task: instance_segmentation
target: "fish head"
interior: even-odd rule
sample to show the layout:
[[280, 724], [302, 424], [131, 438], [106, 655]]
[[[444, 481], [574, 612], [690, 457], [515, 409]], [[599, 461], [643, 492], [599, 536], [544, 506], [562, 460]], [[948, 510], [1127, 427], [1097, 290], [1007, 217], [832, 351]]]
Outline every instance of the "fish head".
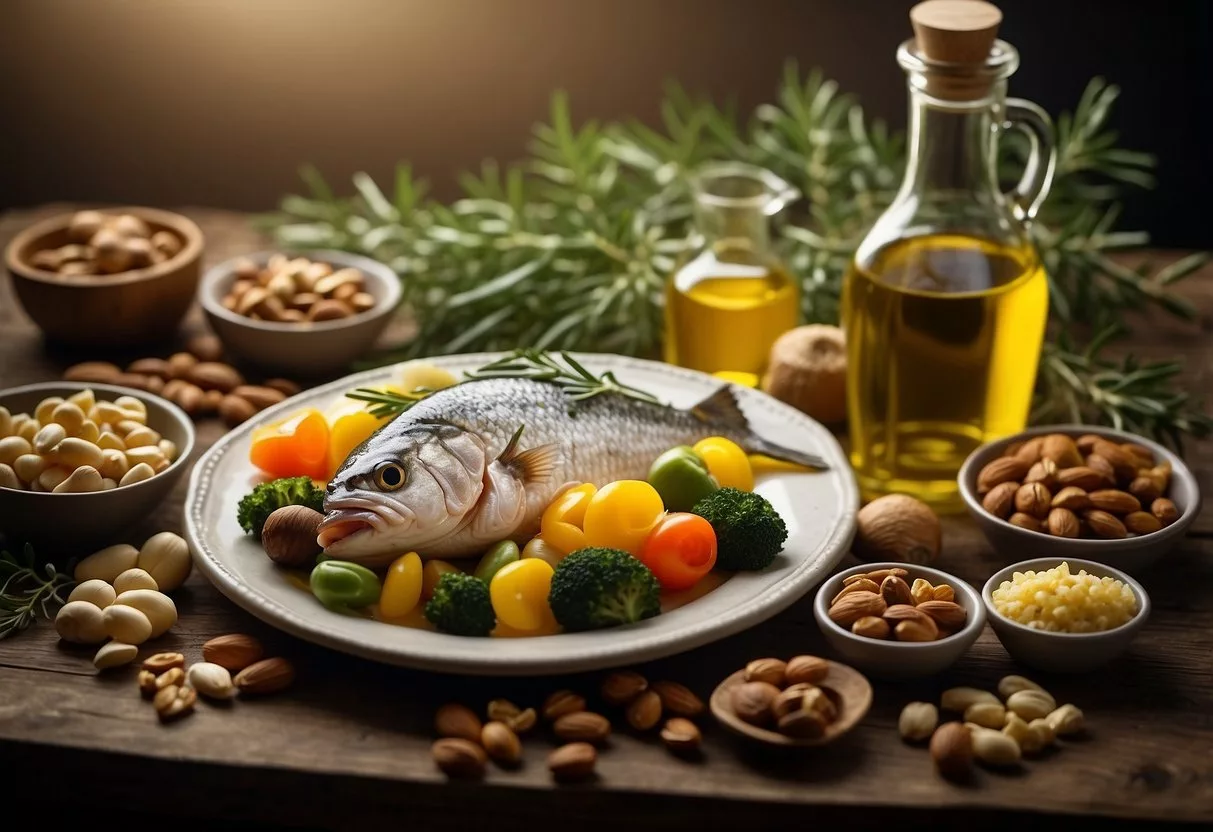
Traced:
[[470, 522], [483, 491], [488, 460], [485, 444], [476, 434], [451, 424], [419, 424], [388, 436], [381, 434], [356, 450], [342, 466], [328, 486], [324, 503], [326, 515], [319, 528], [317, 541], [329, 557], [369, 564], [380, 564], [385, 558], [407, 551], [424, 548], [428, 544], [460, 530]]

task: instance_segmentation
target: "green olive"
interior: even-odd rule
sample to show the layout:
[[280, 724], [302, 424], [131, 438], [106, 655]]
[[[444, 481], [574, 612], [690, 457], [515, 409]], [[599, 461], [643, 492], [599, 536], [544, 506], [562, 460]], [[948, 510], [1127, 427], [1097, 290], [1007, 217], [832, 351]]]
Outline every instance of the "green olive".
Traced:
[[336, 560], [327, 560], [317, 564], [312, 570], [309, 583], [313, 595], [328, 609], [343, 612], [360, 609], [375, 603], [380, 598], [381, 582], [375, 573], [359, 564]]
[[520, 550], [516, 543], [507, 539], [496, 544], [484, 554], [473, 573], [475, 577], [488, 585], [497, 572], [503, 567], [520, 559]]

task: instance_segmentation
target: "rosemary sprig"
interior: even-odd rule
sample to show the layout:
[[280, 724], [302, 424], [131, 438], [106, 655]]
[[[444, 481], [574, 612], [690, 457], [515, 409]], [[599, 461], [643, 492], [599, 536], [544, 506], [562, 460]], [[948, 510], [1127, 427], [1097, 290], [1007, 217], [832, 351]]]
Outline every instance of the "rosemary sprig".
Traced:
[[[416, 314], [419, 336], [400, 354], [382, 356], [384, 362], [434, 354], [518, 348], [656, 355], [662, 334], [662, 287], [680, 259], [695, 248], [687, 175], [705, 160], [734, 159], [769, 167], [809, 197], [773, 235], [780, 253], [801, 281], [804, 319], [836, 324], [843, 275], [863, 234], [888, 203], [902, 178], [905, 136], [866, 116], [860, 106], [817, 71], [804, 76], [789, 62], [773, 102], [761, 105], [747, 119], [671, 85], [661, 106], [660, 130], [636, 123], [574, 125], [566, 95], [553, 95], [550, 122], [536, 126], [529, 160], [511, 166], [489, 162], [459, 179], [465, 196], [449, 204], [436, 203], [406, 164], [399, 167], [390, 193], [385, 193], [364, 173], [354, 177], [355, 197], [338, 198], [315, 170], [304, 171], [309, 195], [284, 197], [280, 213], [262, 220], [284, 247], [353, 249], [387, 263], [402, 275], [406, 302]], [[1162, 269], [1126, 267], [1119, 253], [1148, 243], [1146, 233], [1116, 229], [1123, 189], [1153, 186], [1153, 157], [1118, 147], [1108, 121], [1119, 89], [1096, 77], [1072, 111], [1058, 117], [1058, 167], [1052, 190], [1030, 232], [1049, 274], [1051, 315], [1055, 324], [1124, 328], [1133, 311], [1152, 304], [1180, 317], [1192, 318], [1193, 306], [1171, 289], [1208, 260], [1200, 253]], [[1100, 365], [1100, 383], [1071, 385], [1064, 371], [1073, 362], [1042, 360], [1036, 412], [1050, 413], [1052, 395], [1063, 393], [1083, 417], [1133, 423], [1133, 400], [1102, 393], [1126, 368], [1101, 357], [1107, 339], [1074, 353]], [[1196, 425], [1193, 406], [1175, 396], [1175, 378], [1161, 377], [1141, 393], [1159, 413], [1151, 419], [1156, 431], [1166, 436], [1186, 433]], [[1000, 139], [1001, 167], [1009, 181], [1022, 169], [1024, 147], [1012, 132]]]
[[60, 572], [49, 562], [39, 567], [32, 548], [28, 543], [19, 556], [0, 550], [0, 639], [12, 636], [31, 625], [38, 615], [48, 619], [52, 617], [51, 604], [63, 605], [67, 598], [60, 593], [74, 585], [72, 576]]
[[[559, 352], [559, 360], [544, 351], [530, 349], [519, 349], [476, 370], [466, 371], [463, 383], [491, 379], [526, 379], [555, 384], [563, 390], [571, 401], [578, 402], [609, 393], [621, 395], [648, 403], [660, 404], [659, 400], [647, 392], [620, 382], [611, 370], [597, 377], [567, 352]], [[427, 397], [434, 391], [422, 388], [403, 394], [365, 388], [358, 388], [346, 394], [347, 398], [366, 402], [373, 405], [368, 411], [378, 418], [399, 415]]]
[[345, 394], [346, 398], [365, 402], [371, 405], [368, 409], [369, 413], [376, 418], [381, 419], [396, 415], [407, 410], [430, 395], [433, 391], [426, 388], [418, 388], [413, 391], [398, 393], [367, 388], [357, 388]]
[[519, 349], [512, 354], [466, 374], [469, 381], [497, 378], [521, 378], [552, 383], [561, 387], [571, 401], [578, 402], [609, 393], [617, 394], [648, 403], [659, 404], [659, 400], [650, 393], [619, 382], [612, 370], [596, 376], [566, 352], [559, 353], [559, 361], [546, 352], [529, 349]]
[[1046, 344], [1042, 356], [1041, 380], [1043, 388], [1031, 420], [1039, 423], [1062, 422], [1105, 424], [1118, 429], [1151, 436], [1180, 448], [1185, 435], [1200, 439], [1213, 433], [1213, 419], [1196, 407], [1186, 392], [1173, 384], [1183, 367], [1175, 361], [1142, 362], [1130, 354], [1117, 362], [1099, 356], [1105, 345], [1124, 334], [1124, 329], [1112, 325], [1098, 333], [1084, 349], [1077, 349], [1064, 331], [1055, 344]]

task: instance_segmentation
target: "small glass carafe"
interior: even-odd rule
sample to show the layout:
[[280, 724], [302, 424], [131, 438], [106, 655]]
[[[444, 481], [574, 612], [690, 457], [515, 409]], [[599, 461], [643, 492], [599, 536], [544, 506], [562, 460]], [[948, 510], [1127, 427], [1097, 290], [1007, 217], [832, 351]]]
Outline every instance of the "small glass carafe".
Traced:
[[[1047, 277], [1026, 229], [1048, 191], [1054, 166], [1053, 135], [1049, 117], [1033, 103], [1006, 97], [1006, 82], [1020, 61], [1016, 49], [994, 37], [1002, 14], [986, 2], [922, 2], [911, 11], [917, 37], [901, 45], [896, 57], [908, 76], [910, 104], [908, 162], [901, 190], [861, 243], [844, 283], [842, 314], [848, 349], [848, 408], [852, 461], [865, 498], [893, 492], [912, 494], [946, 511], [960, 508], [955, 476], [965, 457], [981, 443], [1024, 429], [1029, 410], [1048, 311]], [[998, 137], [1011, 128], [1021, 130], [1030, 142], [1027, 163], [1020, 182], [1008, 193], [1001, 191], [997, 169]], [[958, 19], [932, 14], [942, 7], [968, 10]]]
[[714, 163], [700, 168], [691, 179], [696, 229], [702, 244], [673, 272], [667, 284], [665, 358], [668, 362], [706, 372], [762, 373], [767, 363], [771, 346], [779, 335], [797, 325], [800, 317], [800, 294], [797, 282], [773, 253], [770, 239], [770, 219], [800, 195], [796, 189], [764, 168], [741, 163]]

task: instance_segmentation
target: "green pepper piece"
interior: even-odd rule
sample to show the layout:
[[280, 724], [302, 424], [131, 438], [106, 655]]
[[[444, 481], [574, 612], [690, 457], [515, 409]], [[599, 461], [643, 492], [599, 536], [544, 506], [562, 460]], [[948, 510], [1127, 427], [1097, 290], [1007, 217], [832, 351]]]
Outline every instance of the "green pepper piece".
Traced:
[[473, 573], [475, 577], [487, 584], [491, 583], [492, 579], [501, 568], [520, 559], [520, 550], [516, 543], [510, 540], [506, 540], [497, 543], [484, 554]]
[[699, 455], [690, 446], [677, 446], [660, 455], [649, 470], [648, 481], [660, 495], [667, 511], [678, 512], [688, 512], [701, 499], [718, 490], [719, 485], [709, 472], [707, 466]]
[[356, 563], [336, 560], [326, 560], [316, 565], [311, 572], [309, 582], [312, 593], [326, 608], [340, 612], [347, 612], [363, 608], [378, 601], [381, 591], [381, 581], [374, 572]]

